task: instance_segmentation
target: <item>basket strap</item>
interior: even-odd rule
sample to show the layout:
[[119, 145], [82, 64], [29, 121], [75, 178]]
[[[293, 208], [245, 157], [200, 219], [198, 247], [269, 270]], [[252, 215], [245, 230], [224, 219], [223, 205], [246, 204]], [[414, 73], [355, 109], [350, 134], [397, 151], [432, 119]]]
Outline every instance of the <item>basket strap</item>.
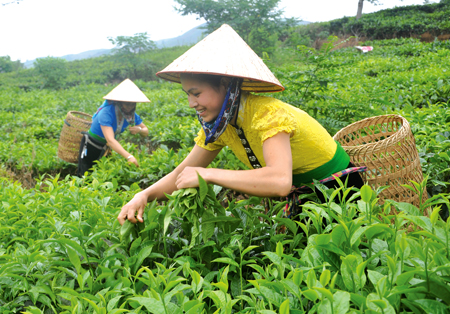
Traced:
[[96, 148], [100, 150], [102, 150], [107, 146], [106, 144], [102, 146], [99, 145], [93, 142], [90, 137], [88, 133], [87, 132], [83, 132], [83, 133], [85, 137], [85, 141]]
[[245, 136], [243, 129], [239, 127], [235, 126], [235, 128], [236, 132], [240, 139], [241, 143], [242, 143], [248, 158], [251, 165], [254, 169], [262, 168], [262, 167], [259, 161], [256, 156], [253, 152], [248, 141]]

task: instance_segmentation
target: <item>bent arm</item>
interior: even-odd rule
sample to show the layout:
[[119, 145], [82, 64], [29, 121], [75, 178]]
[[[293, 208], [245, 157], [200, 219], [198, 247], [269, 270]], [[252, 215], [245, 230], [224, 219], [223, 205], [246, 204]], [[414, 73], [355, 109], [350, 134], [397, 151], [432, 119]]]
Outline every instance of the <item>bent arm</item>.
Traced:
[[141, 123], [141, 124], [134, 126], [130, 127], [129, 130], [131, 134], [138, 134], [142, 136], [148, 136], [149, 131], [147, 127], [146, 127], [144, 123]]
[[263, 142], [263, 153], [266, 166], [262, 168], [250, 170], [227, 170], [211, 168], [186, 168], [179, 176], [176, 183], [178, 188], [184, 188], [198, 186], [198, 182], [196, 173], [200, 174], [206, 182], [218, 185], [244, 193], [257, 196], [266, 197], [276, 197], [285, 196], [289, 193], [292, 186], [292, 158], [289, 134], [281, 132]]
[[147, 195], [149, 202], [155, 199], [162, 200], [166, 199], [164, 193], [169, 194], [178, 189], [175, 183], [178, 176], [186, 167], [207, 167], [214, 159], [221, 150], [209, 151], [196, 145], [180, 165], [176, 167], [173, 171], [145, 190], [143, 191]]
[[[173, 171], [146, 189], [136, 194], [131, 201], [124, 206], [117, 218], [122, 225], [127, 218], [131, 223], [136, 223], [136, 219], [141, 222], [143, 222], [142, 218], [145, 206], [149, 202], [155, 200], [165, 200], [166, 198], [165, 194], [169, 194], [178, 189], [175, 183], [180, 173], [187, 167], [207, 167], [214, 159], [221, 150], [209, 151], [196, 145], [180, 165], [176, 167]], [[137, 218], [135, 215], [137, 211]]]
[[138, 133], [142, 136], [148, 136], [149, 131], [145, 124], [144, 123], [140, 123], [142, 124], [136, 125], [141, 128], [140, 132]]
[[129, 157], [131, 154], [124, 149], [120, 143], [116, 140], [114, 136], [114, 132], [112, 127], [106, 126], [101, 125], [101, 129], [109, 147], [116, 152], [125, 158]]

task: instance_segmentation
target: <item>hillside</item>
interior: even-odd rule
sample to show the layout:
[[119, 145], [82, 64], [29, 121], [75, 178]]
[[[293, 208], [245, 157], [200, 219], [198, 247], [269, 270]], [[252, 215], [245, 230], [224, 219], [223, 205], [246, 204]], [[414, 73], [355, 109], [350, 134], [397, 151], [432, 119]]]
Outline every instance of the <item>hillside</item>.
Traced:
[[399, 38], [417, 38], [422, 41], [431, 42], [435, 40], [446, 40], [450, 38], [450, 1], [443, 1], [437, 3], [418, 5], [402, 6], [378, 11], [373, 13], [365, 14], [359, 19], [355, 17], [345, 17], [325, 22], [315, 23], [308, 25], [299, 27], [296, 31], [298, 35], [309, 45], [314, 45], [315, 41], [325, 40], [329, 35], [333, 35], [343, 38], [353, 37], [357, 40], [377, 40]]
[[[205, 31], [203, 28], [207, 24], [202, 24], [197, 27], [191, 29], [179, 36], [171, 38], [154, 41], [158, 49], [159, 48], [168, 48], [177, 46], [181, 46], [192, 45], [196, 43], [203, 38]], [[98, 57], [103, 55], [107, 55], [111, 53], [111, 49], [96, 49], [83, 52], [76, 54], [72, 54], [61, 56], [60, 58], [70, 61], [79, 60]], [[31, 60], [27, 60], [24, 64], [24, 68], [28, 68], [32, 67], [34, 62], [36, 59]], [[304, 21], [300, 21], [298, 25], [306, 25], [312, 22]]]
[[[190, 30], [179, 36], [172, 38], [164, 39], [155, 41], [155, 43], [158, 48], [168, 48], [176, 46], [192, 45], [198, 42], [202, 37], [204, 30], [201, 28], [207, 24], [203, 24]], [[60, 58], [70, 61], [79, 60], [97, 57], [110, 54], [112, 49], [96, 49], [83, 52], [76, 54], [72, 54], [61, 56]], [[27, 60], [24, 64], [24, 68], [28, 68], [32, 67], [36, 59], [31, 60]]]

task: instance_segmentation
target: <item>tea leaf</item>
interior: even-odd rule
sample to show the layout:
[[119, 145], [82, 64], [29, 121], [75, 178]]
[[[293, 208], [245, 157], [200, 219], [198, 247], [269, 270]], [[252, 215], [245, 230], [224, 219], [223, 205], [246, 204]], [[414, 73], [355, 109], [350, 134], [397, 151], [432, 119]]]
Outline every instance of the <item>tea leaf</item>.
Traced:
[[383, 309], [384, 310], [387, 306], [386, 302], [382, 300], [371, 300], [371, 302], [372, 302], [381, 309]]
[[325, 269], [320, 276], [320, 278], [319, 280], [323, 287], [327, 287], [326, 286], [329, 282], [331, 278], [331, 272], [327, 269]]
[[123, 296], [121, 295], [119, 295], [113, 298], [108, 302], [107, 309], [108, 313], [112, 311], [112, 310], [117, 307], [116, 306], [119, 301]]
[[277, 242], [276, 249], [276, 253], [280, 259], [282, 258], [284, 249], [282, 244], [281, 242]]
[[395, 262], [391, 256], [387, 255], [386, 254], [389, 269], [392, 274], [396, 273], [395, 272], [396, 267]]
[[339, 314], [341, 314], [348, 313], [350, 306], [350, 301], [351, 297], [349, 292], [344, 291], [337, 291], [333, 296], [334, 300], [333, 303], [334, 313]]
[[370, 240], [384, 234], [393, 236], [394, 234], [394, 230], [387, 225], [383, 224], [376, 224], [367, 228], [365, 232], [366, 237]]
[[322, 294], [322, 296], [326, 297], [332, 304], [334, 297], [333, 299], [333, 294], [329, 291], [331, 290], [325, 289], [327, 288], [314, 287], [314, 289]]
[[129, 220], [125, 220], [124, 224], [121, 227], [120, 231], [120, 235], [121, 239], [125, 239], [126, 238], [130, 235], [131, 231], [134, 227], [134, 223], [133, 225]]
[[390, 304], [388, 300], [384, 298], [380, 299], [378, 295], [374, 293], [370, 293], [367, 297], [366, 302], [367, 307], [372, 310], [376, 312], [378, 312], [379, 306], [385, 306], [383, 309], [383, 313], [390, 314], [394, 314], [396, 313], [394, 308]]
[[212, 285], [218, 287], [220, 290], [221, 291], [225, 294], [227, 293], [228, 289], [228, 285], [227, 285], [223, 282], [220, 282], [216, 283], [212, 283]]
[[153, 247], [154, 246], [146, 246], [139, 251], [136, 262], [134, 264], [134, 273], [136, 273], [145, 259], [146, 258], [151, 254]]
[[317, 244], [317, 245], [321, 245], [325, 246], [326, 245], [330, 242], [332, 238], [331, 234], [321, 234], [316, 236], [315, 240]]
[[287, 299], [280, 305], [279, 314], [289, 314], [289, 299]]
[[270, 252], [263, 252], [262, 254], [268, 257], [271, 261], [271, 262], [277, 266], [281, 266], [281, 260], [280, 255], [279, 257], [276, 253]]
[[331, 233], [333, 243], [337, 246], [339, 247], [345, 240], [345, 233], [343, 227], [340, 225], [338, 225], [334, 227]]
[[99, 306], [93, 301], [83, 297], [83, 299], [89, 303], [93, 308], [96, 312], [97, 313], [101, 313], [100, 310]]
[[253, 245], [255, 246], [250, 246], [246, 248], [242, 251], [241, 256], [244, 256], [245, 254], [258, 247], [259, 246], [257, 246]]
[[361, 198], [364, 202], [369, 203], [370, 203], [373, 193], [373, 192], [372, 188], [368, 185], [363, 185], [360, 190], [361, 194]]
[[74, 250], [70, 247], [66, 247], [67, 252], [70, 260], [72, 264], [75, 268], [78, 274], [80, 274], [81, 270], [81, 263], [80, 259], [75, 250]]
[[287, 279], [284, 279], [280, 282], [282, 282], [284, 287], [288, 290], [299, 299], [301, 299], [301, 292], [299, 286], [300, 285], [295, 284], [295, 282], [291, 280]]
[[272, 219], [280, 223], [280, 224], [285, 226], [295, 235], [297, 234], [298, 228], [296, 224], [296, 222], [291, 219], [285, 218], [278, 218], [276, 217]]
[[283, 302], [285, 301], [285, 297], [279, 293], [267, 287], [263, 286], [260, 287], [261, 291], [261, 296], [263, 296], [269, 300], [271, 302], [277, 306], [280, 307]]
[[316, 286], [317, 278], [316, 280], [316, 275], [313, 268], [308, 273], [306, 280], [307, 285], [309, 289], [313, 289], [314, 286]]
[[219, 262], [224, 263], [229, 265], [233, 265], [239, 268], [240, 267], [239, 264], [230, 258], [226, 258], [224, 257], [222, 258], [218, 258], [213, 260], [212, 262]]
[[417, 305], [427, 313], [440, 314], [447, 314], [448, 312], [448, 306], [447, 306], [441, 302], [433, 300], [426, 299], [422, 299], [420, 300], [413, 300], [412, 302]]
[[436, 223], [439, 217], [439, 212], [441, 211], [441, 207], [435, 207], [432, 212], [430, 216], [430, 220], [432, 225], [434, 226]]
[[319, 297], [318, 293], [313, 289], [307, 289], [309, 290], [302, 291], [303, 295], [308, 299], [311, 301], [315, 302]]
[[166, 312], [163, 304], [162, 301], [159, 301], [152, 298], [144, 297], [133, 297], [128, 299], [128, 300], [137, 302], [137, 304], [142, 305], [146, 308], [149, 312], [157, 314], [165, 314]]
[[205, 198], [208, 193], [208, 185], [204, 179], [198, 174], [199, 188], [199, 193], [201, 201], [203, 202]]

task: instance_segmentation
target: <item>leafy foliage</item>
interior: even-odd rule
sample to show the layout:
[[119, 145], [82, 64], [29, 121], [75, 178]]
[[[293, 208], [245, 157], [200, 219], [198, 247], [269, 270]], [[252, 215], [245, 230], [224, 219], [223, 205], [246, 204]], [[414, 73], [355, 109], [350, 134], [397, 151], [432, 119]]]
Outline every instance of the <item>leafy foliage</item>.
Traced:
[[311, 43], [319, 39], [323, 39], [331, 35], [342, 37], [347, 36], [355, 36], [359, 38], [364, 38], [372, 40], [379, 39], [385, 39], [419, 37], [423, 35], [427, 35], [433, 39], [438, 36], [450, 33], [450, 24], [447, 18], [450, 8], [448, 1], [442, 1], [436, 3], [421, 5], [412, 5], [396, 7], [392, 9], [381, 10], [374, 13], [364, 14], [361, 18], [351, 17], [345, 17], [325, 22], [297, 26], [294, 31], [298, 37]]
[[152, 50], [156, 48], [156, 44], [149, 39], [149, 35], [145, 32], [143, 33], [138, 33], [133, 36], [117, 36], [116, 38], [108, 37], [108, 40], [117, 47], [113, 48], [115, 53], [124, 54], [137, 54], [146, 52]]
[[5, 73], [19, 70], [20, 69], [23, 67], [23, 64], [18, 61], [12, 61], [10, 57], [8, 56], [4, 56], [0, 57], [0, 73]]
[[65, 79], [67, 75], [66, 60], [61, 58], [49, 57], [45, 58], [40, 58], [36, 59], [35, 63], [35, 67], [38, 74], [42, 76], [44, 80], [42, 87], [46, 87], [54, 89], [58, 89], [65, 86]]
[[263, 51], [270, 51], [275, 45], [283, 30], [293, 26], [296, 22], [294, 18], [288, 19], [282, 19], [283, 10], [277, 9], [280, 0], [258, 0], [260, 1], [248, 0], [207, 1], [199, 0], [175, 0], [180, 5], [175, 9], [183, 15], [194, 14], [206, 20], [208, 32], [212, 32], [218, 28], [223, 24], [229, 24], [252, 48], [257, 54], [261, 55]]
[[[361, 191], [361, 198], [358, 202], [336, 198], [345, 188], [330, 194], [326, 204], [305, 203], [301, 219], [297, 221], [282, 218], [284, 202], [272, 202], [267, 212], [259, 198], [230, 202], [226, 208], [219, 204], [220, 189], [202, 182], [198, 189], [179, 190], [165, 203], [150, 203], [144, 215], [144, 223], [136, 225], [127, 222], [121, 227], [115, 218], [118, 209], [139, 188], [132, 183], [129, 190], [119, 191], [116, 182], [85, 181], [68, 177], [62, 180], [56, 177], [38, 183], [34, 189], [27, 190], [6, 180], [1, 181], [0, 198], [4, 214], [0, 220], [0, 262], [0, 307], [3, 313], [27, 312], [34, 313], [54, 312], [61, 313], [118, 313], [213, 312], [226, 313], [243, 311], [253, 313], [260, 311], [325, 312], [346, 313], [381, 308], [386, 312], [396, 313], [420, 309], [433, 312], [447, 309], [450, 292], [448, 277], [450, 224], [439, 219], [438, 199], [429, 200], [424, 206], [434, 208], [430, 217], [424, 217], [418, 208], [404, 203], [392, 203], [381, 206], [376, 203], [377, 193], [366, 186]], [[390, 215], [390, 206], [394, 206], [400, 214]], [[409, 233], [404, 230], [408, 223], [412, 229]], [[326, 228], [321, 227], [323, 221], [327, 221]], [[284, 224], [286, 232], [279, 232]]]
[[[80, 85], [88, 85], [92, 83], [105, 85], [115, 84], [129, 78], [133, 80], [142, 79], [146, 81], [156, 80], [155, 72], [165, 67], [174, 59], [187, 50], [188, 46], [175, 47], [159, 49], [139, 54], [129, 55], [109, 55], [83, 60], [77, 60], [64, 63], [68, 73], [62, 85], [66, 88], [74, 87]], [[40, 89], [43, 87], [44, 81], [35, 79], [39, 74], [36, 68], [30, 68], [3, 74], [0, 83], [0, 87], [17, 87], [25, 91]], [[138, 64], [144, 65], [141, 67], [137, 67]]]

